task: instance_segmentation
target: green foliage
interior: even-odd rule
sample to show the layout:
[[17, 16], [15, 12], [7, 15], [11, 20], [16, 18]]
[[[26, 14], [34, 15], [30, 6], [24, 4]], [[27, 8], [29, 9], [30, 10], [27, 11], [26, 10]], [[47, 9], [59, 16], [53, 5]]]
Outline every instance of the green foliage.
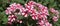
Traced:
[[23, 0], [11, 0], [11, 4], [13, 1], [13, 3], [17, 2], [15, 3], [20, 3], [24, 4], [26, 2]]
[[8, 22], [7, 18], [8, 18], [4, 11], [2, 12], [0, 12], [0, 26], [2, 26], [2, 24], [6, 24]]

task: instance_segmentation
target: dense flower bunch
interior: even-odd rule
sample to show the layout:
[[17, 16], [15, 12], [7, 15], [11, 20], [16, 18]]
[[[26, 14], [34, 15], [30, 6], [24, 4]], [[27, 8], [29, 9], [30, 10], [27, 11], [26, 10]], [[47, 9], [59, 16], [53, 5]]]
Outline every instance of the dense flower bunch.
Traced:
[[59, 14], [58, 10], [53, 9], [55, 8], [50, 8], [50, 11], [54, 14], [55, 14], [52, 19], [53, 19], [54, 22], [58, 21], [59, 15]]
[[8, 23], [10, 23], [10, 24], [15, 21], [19, 22], [20, 24], [22, 21], [20, 22], [19, 20], [15, 20], [17, 19], [17, 16], [15, 14], [23, 15], [20, 13], [22, 13], [26, 10], [19, 4], [13, 3], [15, 4], [11, 4], [10, 7], [7, 8], [6, 13], [8, 15], [9, 15], [8, 19]]
[[[28, 2], [30, 3], [25, 4], [25, 9], [22, 5], [14, 3], [10, 5], [11, 6], [7, 8], [6, 13], [8, 15], [9, 15], [8, 19], [8, 23], [12, 23], [12, 22], [16, 21], [17, 17], [16, 14], [21, 15], [25, 17], [28, 17], [30, 15], [31, 16], [33, 20], [38, 20], [37, 24], [40, 24], [37, 26], [52, 26], [51, 22], [50, 24], [47, 18], [47, 16], [49, 16], [48, 8], [45, 6], [41, 4], [37, 3], [33, 1]], [[59, 16], [59, 12], [58, 11], [53, 9], [54, 8], [50, 8], [50, 11], [57, 16], [53, 16], [52, 20], [53, 18], [53, 21], [57, 21]], [[38, 10], [35, 9], [35, 6], [39, 7], [38, 8]], [[17, 20], [17, 22], [22, 23], [22, 21]]]
[[[47, 15], [49, 15], [47, 7], [43, 6], [42, 4], [36, 3], [32, 1], [31, 1], [27, 4], [26, 5], [27, 10], [32, 14], [29, 14], [33, 17], [31, 18], [35, 20], [36, 19], [38, 19], [38, 23], [36, 23], [40, 25], [39, 26], [51, 26], [53, 25], [49, 23], [47, 19]], [[34, 8], [34, 6], [37, 6], [39, 8], [37, 12]], [[47, 25], [47, 24], [48, 24], [49, 25]]]

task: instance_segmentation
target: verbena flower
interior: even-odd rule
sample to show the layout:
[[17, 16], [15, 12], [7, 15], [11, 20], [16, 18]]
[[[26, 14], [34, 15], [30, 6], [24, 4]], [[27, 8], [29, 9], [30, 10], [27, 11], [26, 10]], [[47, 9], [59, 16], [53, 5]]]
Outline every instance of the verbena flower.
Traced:
[[58, 17], [54, 16], [52, 17], [54, 18], [52, 18], [54, 22], [58, 21]]
[[[30, 15], [33, 20], [38, 20], [37, 23], [38, 24], [40, 24], [37, 26], [52, 26], [51, 22], [50, 24], [47, 18], [47, 16], [50, 16], [48, 10], [49, 9], [45, 6], [41, 4], [37, 3], [33, 1], [29, 1], [29, 3], [25, 4], [25, 7], [24, 7], [20, 4], [14, 3], [10, 5], [11, 6], [7, 8], [6, 12], [7, 16], [9, 13], [8, 22], [9, 23], [11, 24], [12, 22], [16, 21], [17, 16], [14, 14], [18, 14], [21, 15], [25, 17], [28, 17]], [[50, 8], [50, 11], [54, 14], [56, 14], [56, 16], [53, 16], [53, 19], [52, 17], [53, 21], [57, 21], [59, 17], [59, 12], [56, 10], [52, 8]], [[22, 23], [22, 20], [17, 20], [17, 22]], [[37, 6], [38, 8], [38, 10], [35, 9], [34, 6]]]

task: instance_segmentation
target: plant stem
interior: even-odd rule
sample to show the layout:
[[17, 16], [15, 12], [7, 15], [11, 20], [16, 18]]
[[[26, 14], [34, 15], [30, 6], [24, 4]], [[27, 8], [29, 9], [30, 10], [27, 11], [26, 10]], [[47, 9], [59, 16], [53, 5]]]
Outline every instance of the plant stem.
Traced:
[[28, 0], [25, 2], [27, 3], [28, 1]]

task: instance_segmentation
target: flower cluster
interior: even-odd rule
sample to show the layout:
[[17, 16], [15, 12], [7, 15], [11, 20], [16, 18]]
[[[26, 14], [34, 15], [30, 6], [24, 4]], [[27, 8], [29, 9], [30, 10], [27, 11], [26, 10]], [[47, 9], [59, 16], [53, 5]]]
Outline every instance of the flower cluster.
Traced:
[[54, 18], [52, 18], [54, 22], [58, 21], [59, 15], [59, 14], [58, 10], [53, 9], [55, 8], [50, 8], [50, 11], [54, 14], [56, 15], [52, 17]]
[[9, 15], [8, 18], [8, 23], [11, 24], [13, 24], [11, 23], [15, 21], [17, 17], [14, 15]]
[[[11, 24], [12, 24], [12, 22], [16, 21], [17, 17], [15, 14], [17, 14], [22, 15], [22, 14], [25, 10], [22, 5], [14, 3], [9, 6], [11, 7], [8, 7], [6, 11], [5, 11], [7, 15], [9, 15], [8, 19], [8, 23]], [[17, 22], [18, 22], [18, 21], [17, 20]], [[20, 21], [19, 22], [20, 24]]]
[[[48, 8], [45, 6], [41, 4], [37, 3], [33, 1], [28, 2], [30, 3], [25, 4], [25, 9], [22, 5], [14, 3], [10, 5], [11, 6], [7, 8], [6, 13], [7, 14], [9, 14], [8, 23], [10, 23], [16, 20], [17, 18], [18, 17], [14, 15], [17, 14], [21, 15], [25, 17], [28, 17], [30, 15], [31, 16], [33, 20], [38, 20], [37, 24], [40, 24], [37, 26], [52, 26], [52, 23], [51, 25], [47, 19], [47, 16], [49, 16]], [[58, 11], [53, 9], [52, 7], [50, 10], [52, 13], [57, 15], [58, 17], [59, 12]], [[53, 19], [55, 21], [57, 21], [58, 20], [56, 16], [54, 16]], [[37, 6], [38, 8], [38, 10], [35, 9], [34, 6]], [[22, 23], [21, 19], [20, 21], [18, 20], [16, 21]]]
[[[31, 1], [27, 4], [25, 4], [26, 6], [26, 8], [29, 12], [32, 17], [32, 19], [35, 19], [33, 20], [38, 19], [38, 23], [36, 23], [40, 25], [39, 26], [51, 26], [53, 25], [49, 23], [47, 19], [47, 15], [49, 15], [47, 7], [46, 7], [41, 4]], [[34, 8], [34, 6], [37, 6], [39, 8], [37, 12]], [[47, 25], [47, 24], [48, 24], [49, 25]]]

